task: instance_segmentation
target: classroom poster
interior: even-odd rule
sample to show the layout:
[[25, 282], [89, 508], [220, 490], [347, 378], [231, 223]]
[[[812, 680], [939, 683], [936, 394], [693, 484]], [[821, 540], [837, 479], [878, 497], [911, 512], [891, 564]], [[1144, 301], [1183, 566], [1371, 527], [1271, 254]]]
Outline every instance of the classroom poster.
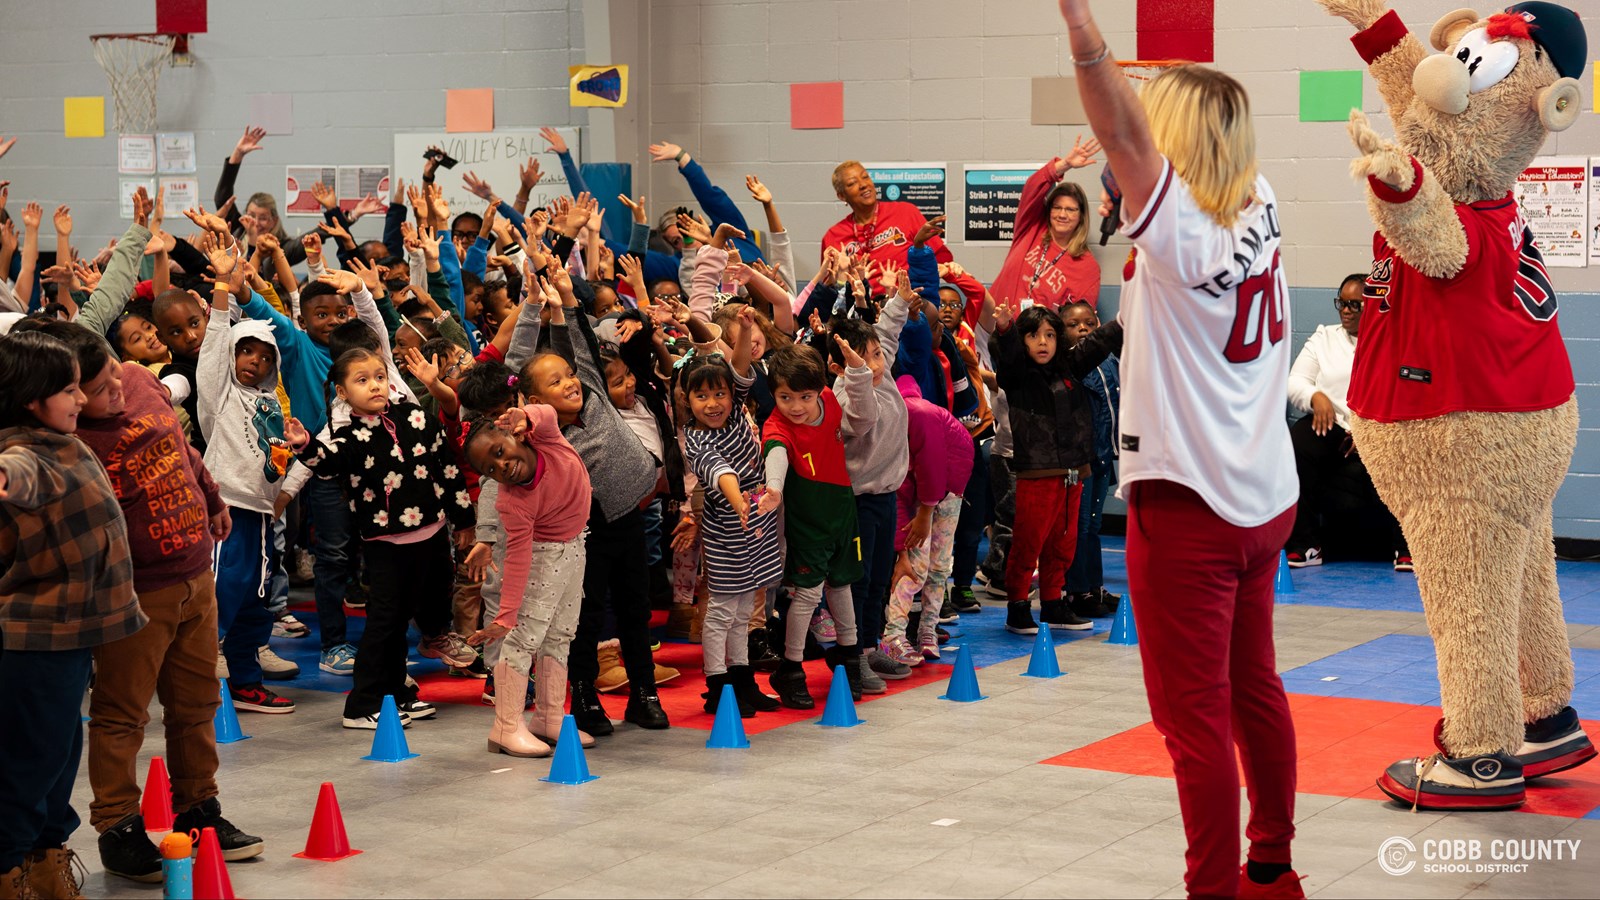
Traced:
[[118, 172], [124, 174], [142, 174], [147, 175], [156, 174], [156, 140], [154, 135], [124, 134], [118, 138]]
[[1590, 173], [1589, 184], [1589, 241], [1588, 260], [1590, 265], [1600, 266], [1600, 156], [1589, 160]]
[[322, 216], [322, 206], [312, 192], [312, 185], [320, 182], [333, 189], [337, 183], [337, 167], [328, 165], [286, 166], [286, 187], [282, 212], [286, 216]]
[[175, 132], [156, 134], [158, 172], [162, 174], [191, 174], [197, 172], [197, 161], [195, 137], [194, 132]]
[[359, 200], [369, 195], [374, 195], [387, 204], [392, 190], [391, 171], [389, 165], [372, 165], [368, 166], [340, 166], [337, 173], [336, 194], [339, 206], [348, 213], [356, 205]]
[[1008, 246], [1012, 241], [1016, 215], [1025, 183], [1039, 169], [1036, 164], [969, 164], [964, 167], [962, 207], [964, 223], [963, 244]]
[[947, 164], [942, 162], [880, 163], [862, 163], [877, 189], [879, 200], [908, 202], [916, 206], [928, 220], [947, 213]]
[[[570, 190], [558, 156], [551, 151], [536, 127], [487, 132], [449, 133], [442, 131], [395, 134], [392, 174], [409, 185], [420, 184], [424, 153], [429, 146], [437, 146], [458, 162], [453, 169], [437, 169], [436, 180], [453, 215], [464, 211], [483, 212], [486, 202], [466, 190], [462, 176], [470, 170], [488, 183], [496, 193], [510, 203], [519, 190], [519, 168], [531, 157], [537, 157], [543, 175], [531, 196], [529, 209], [546, 206], [554, 197], [569, 196]], [[574, 127], [556, 127], [567, 144], [575, 164], [583, 161], [579, 130]]]
[[1547, 267], [1585, 267], [1588, 261], [1589, 163], [1582, 157], [1545, 157], [1536, 159], [1518, 178], [1514, 193], [1521, 214], [1532, 230]]

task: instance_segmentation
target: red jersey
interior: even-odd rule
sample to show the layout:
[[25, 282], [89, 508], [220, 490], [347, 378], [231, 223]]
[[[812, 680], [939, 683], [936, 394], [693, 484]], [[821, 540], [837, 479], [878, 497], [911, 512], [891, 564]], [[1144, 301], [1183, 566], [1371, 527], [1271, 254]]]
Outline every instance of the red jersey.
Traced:
[[[1509, 193], [1505, 198], [1455, 207], [1468, 239], [1467, 265], [1451, 279], [1428, 278], [1399, 258], [1380, 233], [1374, 237], [1374, 264], [1364, 289], [1366, 302], [1348, 395], [1350, 409], [1365, 418], [1386, 422], [1431, 418], [1458, 411], [1509, 412], [1546, 410], [1568, 401], [1575, 389], [1573, 370], [1557, 323], [1557, 299], [1532, 233]], [[1371, 187], [1382, 201], [1403, 203], [1421, 186], [1422, 168], [1417, 166], [1417, 186], [1403, 195], [1375, 182]]]
[[1061, 179], [1055, 174], [1053, 162], [1048, 162], [1025, 183], [1015, 220], [1013, 241], [991, 289], [997, 301], [1019, 311], [1021, 301], [1028, 300], [1054, 310], [1069, 303], [1082, 300], [1097, 308], [1101, 274], [1099, 264], [1087, 249], [1080, 257], [1073, 258], [1048, 241], [1049, 214], [1043, 203]]

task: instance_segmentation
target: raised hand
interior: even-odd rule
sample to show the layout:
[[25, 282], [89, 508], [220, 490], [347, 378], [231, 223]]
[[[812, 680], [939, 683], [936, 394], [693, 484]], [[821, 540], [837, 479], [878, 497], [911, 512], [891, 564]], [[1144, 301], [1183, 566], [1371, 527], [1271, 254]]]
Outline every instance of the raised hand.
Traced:
[[[659, 162], [672, 161], [684, 150], [678, 145], [668, 142], [650, 144], [647, 149], [653, 161]], [[685, 162], [689, 158], [685, 156]]]
[[301, 243], [305, 250], [308, 259], [320, 259], [323, 252], [323, 245], [321, 235], [314, 231], [308, 233], [301, 238]]
[[542, 178], [542, 170], [536, 158], [530, 156], [525, 164], [519, 166], [520, 192], [523, 197], [528, 197]]
[[472, 171], [468, 171], [463, 176], [463, 182], [468, 191], [474, 195], [486, 201], [491, 201], [494, 196], [491, 186]]
[[444, 199], [442, 188], [435, 184], [426, 185], [426, 192], [432, 217], [442, 225], [448, 226], [450, 213], [448, 202]]
[[238, 164], [244, 156], [259, 149], [262, 141], [267, 133], [265, 129], [260, 127], [247, 127], [235, 147], [229, 161]]
[[902, 276], [906, 275], [906, 271], [899, 268], [896, 263], [891, 260], [883, 263], [880, 272], [879, 284], [883, 293], [889, 293], [898, 290]]
[[997, 332], [1005, 332], [1011, 326], [1013, 318], [1013, 311], [1009, 304], [997, 304], [995, 311], [995, 319]]
[[558, 154], [566, 154], [568, 151], [568, 147], [564, 139], [557, 130], [551, 127], [542, 127], [539, 132], [541, 136], [550, 146], [551, 151]]
[[711, 246], [721, 249], [727, 247], [730, 238], [743, 238], [748, 236], [744, 232], [726, 221], [718, 226], [710, 241]]
[[953, 278], [958, 278], [962, 277], [966, 274], [964, 268], [958, 263], [953, 261], [948, 263], [938, 263], [938, 271], [940, 279], [947, 281]]
[[496, 427], [514, 436], [519, 436], [526, 433], [530, 425], [527, 413], [520, 408], [512, 407], [498, 417], [495, 423]]
[[374, 194], [369, 194], [357, 200], [350, 212], [352, 220], [358, 219], [363, 216], [387, 212], [387, 204]]
[[390, 204], [402, 204], [406, 199], [408, 195], [408, 188], [404, 179], [398, 178], [393, 181], [395, 185], [390, 200]]
[[407, 186], [406, 195], [410, 205], [419, 224], [424, 223], [427, 217], [428, 209], [424, 185]]
[[0, 136], [0, 157], [5, 156], [12, 148], [15, 144], [17, 140], [16, 138], [6, 139]]
[[291, 448], [298, 451], [304, 448], [310, 441], [310, 434], [301, 422], [297, 418], [291, 417], [284, 422], [284, 438]]
[[430, 388], [438, 382], [440, 374], [437, 354], [430, 357], [424, 357], [418, 348], [406, 347], [404, 351], [404, 360], [407, 370], [425, 386]]
[[363, 286], [363, 279], [354, 272], [335, 269], [326, 270], [318, 277], [318, 281], [334, 286], [338, 292], [344, 294], [356, 292]]
[[640, 224], [647, 224], [645, 200], [645, 195], [640, 195], [636, 201], [623, 194], [619, 194], [617, 199], [630, 210], [634, 222]]
[[824, 329], [824, 324], [817, 310], [813, 308], [809, 315], [808, 326], [811, 331], [816, 334], [822, 333]]
[[161, 253], [171, 253], [176, 245], [176, 238], [168, 232], [161, 230], [155, 230], [143, 253], [144, 256], [151, 256]]
[[709, 244], [712, 239], [712, 232], [706, 223], [686, 213], [680, 213], [677, 217], [677, 223], [680, 233], [701, 244]]
[[79, 259], [71, 262], [74, 279], [83, 291], [92, 292], [97, 288], [102, 276], [100, 269]]
[[337, 222], [324, 222], [317, 225], [317, 229], [338, 241], [341, 247], [348, 249], [354, 246], [353, 238], [343, 226]]
[[943, 226], [947, 217], [941, 214], [924, 223], [914, 236], [913, 241], [915, 246], [922, 247], [933, 237], [942, 235], [944, 231]]
[[[184, 215], [196, 225], [206, 231], [220, 235], [230, 233], [227, 223], [219, 214], [207, 213], [202, 205], [184, 211]], [[144, 195], [148, 204], [147, 194], [142, 186], [135, 192], [136, 220], [140, 194]]]
[[866, 362], [841, 335], [834, 335], [833, 339], [841, 351], [843, 361], [846, 368], [857, 368], [866, 366]]
[[53, 221], [56, 232], [60, 235], [70, 235], [73, 225], [70, 209], [65, 205], [58, 205], [53, 214]]
[[439, 259], [441, 238], [435, 229], [430, 226], [417, 229], [417, 242], [423, 251], [425, 259], [430, 262], [435, 262]]
[[43, 208], [36, 202], [30, 201], [22, 209], [22, 219], [26, 230], [36, 232], [39, 227], [43, 217]]
[[1402, 192], [1410, 190], [1415, 180], [1415, 174], [1409, 154], [1396, 143], [1372, 129], [1364, 112], [1352, 109], [1347, 129], [1360, 154], [1351, 164], [1351, 173], [1355, 178], [1373, 177]]
[[1083, 168], [1099, 162], [1093, 157], [1102, 150], [1100, 142], [1091, 135], [1086, 143], [1080, 135], [1075, 138], [1074, 148], [1064, 157], [1058, 158], [1056, 165], [1058, 174], [1070, 169]]
[[312, 184], [310, 189], [314, 197], [325, 210], [331, 210], [337, 206], [337, 199], [333, 188], [317, 180]]
[[566, 226], [569, 231], [574, 233], [584, 227], [595, 214], [598, 208], [598, 202], [587, 192], [581, 192], [567, 213]]
[[225, 248], [220, 245], [214, 236], [208, 233], [202, 239], [201, 249], [207, 256], [212, 271], [219, 279], [226, 279], [234, 270], [238, 263], [234, 256]]
[[349, 263], [349, 271], [355, 274], [371, 293], [377, 295], [382, 287], [382, 272], [376, 264], [368, 265], [358, 256], [351, 259]]
[[164, 221], [165, 215], [164, 194], [165, 190], [164, 186], [159, 186], [153, 204], [153, 209], [149, 217], [151, 230], [157, 231], [161, 230], [161, 226]]
[[745, 179], [746, 187], [755, 201], [764, 205], [772, 203], [773, 199], [771, 192], [754, 174], [746, 174]]

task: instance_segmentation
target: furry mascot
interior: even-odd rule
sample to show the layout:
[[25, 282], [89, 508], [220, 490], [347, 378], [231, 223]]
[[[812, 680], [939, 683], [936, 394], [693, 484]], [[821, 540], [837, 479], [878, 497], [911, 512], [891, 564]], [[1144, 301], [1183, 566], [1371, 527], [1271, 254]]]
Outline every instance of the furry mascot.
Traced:
[[1597, 755], [1569, 703], [1575, 681], [1555, 573], [1551, 506], [1574, 452], [1578, 422], [1572, 368], [1557, 326], [1557, 302], [1537, 247], [1509, 192], [1550, 134], [1570, 127], [1578, 116], [1587, 40], [1578, 14], [1550, 2], [1523, 2], [1485, 19], [1465, 8], [1445, 15], [1432, 28], [1433, 57], [1380, 0], [1317, 0], [1360, 30], [1352, 42], [1370, 68], [1393, 119], [1397, 141], [1381, 138], [1358, 109], [1348, 127], [1359, 153], [1351, 172], [1367, 181], [1369, 210], [1377, 228], [1363, 322], [1349, 395], [1354, 439], [1383, 499], [1398, 518], [1410, 543], [1426, 617], [1437, 652], [1444, 715], [1434, 735], [1440, 754], [1396, 762], [1377, 781], [1390, 797], [1426, 809], [1505, 809], [1524, 803], [1526, 779], [1574, 767]]

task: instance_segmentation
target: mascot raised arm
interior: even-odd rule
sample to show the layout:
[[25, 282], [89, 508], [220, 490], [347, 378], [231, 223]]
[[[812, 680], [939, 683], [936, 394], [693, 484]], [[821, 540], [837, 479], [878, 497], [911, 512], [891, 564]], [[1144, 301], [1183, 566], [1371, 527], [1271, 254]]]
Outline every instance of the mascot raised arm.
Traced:
[[1586, 36], [1578, 14], [1552, 2], [1521, 2], [1485, 19], [1467, 8], [1447, 14], [1431, 28], [1432, 56], [1392, 11], [1376, 0], [1317, 0], [1359, 29], [1352, 41], [1374, 76], [1395, 126], [1394, 141], [1378, 135], [1358, 109], [1348, 125], [1358, 152], [1351, 171], [1366, 182], [1368, 204], [1377, 232], [1349, 398], [1354, 439], [1376, 487], [1405, 530], [1437, 659], [1444, 713], [1433, 738], [1439, 752], [1394, 763], [1379, 777], [1378, 786], [1398, 801], [1428, 809], [1506, 809], [1523, 804], [1528, 780], [1577, 766], [1597, 755], [1570, 703], [1575, 677], [1555, 572], [1551, 506], [1574, 452], [1578, 423], [1572, 368], [1558, 328], [1557, 299], [1531, 231], [1514, 201], [1511, 188], [1550, 134], [1571, 127], [1580, 112], [1579, 81], [1587, 61]]

